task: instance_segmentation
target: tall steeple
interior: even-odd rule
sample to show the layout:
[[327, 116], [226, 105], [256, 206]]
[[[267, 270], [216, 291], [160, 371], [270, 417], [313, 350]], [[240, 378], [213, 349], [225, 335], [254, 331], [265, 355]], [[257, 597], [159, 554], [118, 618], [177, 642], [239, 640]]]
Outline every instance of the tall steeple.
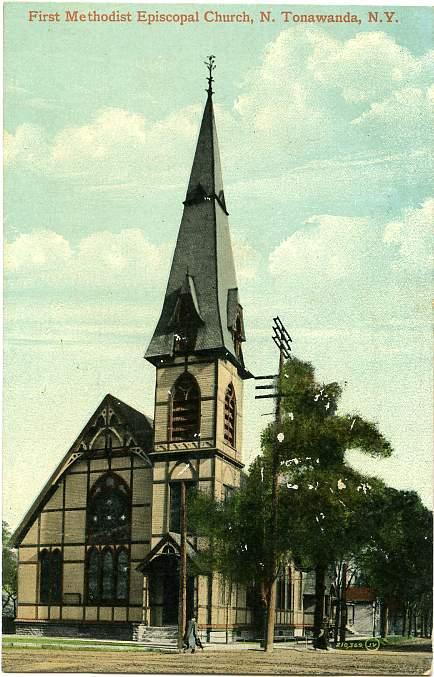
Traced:
[[248, 377], [249, 373], [245, 370], [241, 347], [241, 343], [245, 340], [242, 310], [239, 299], [223, 185], [216, 126], [213, 107], [212, 72], [215, 68], [214, 57], [210, 56], [206, 64], [209, 71], [207, 97], [186, 195], [183, 213], [161, 315], [145, 356], [152, 364], [157, 364], [163, 359], [184, 353], [208, 353], [228, 359], [237, 367], [241, 376]]

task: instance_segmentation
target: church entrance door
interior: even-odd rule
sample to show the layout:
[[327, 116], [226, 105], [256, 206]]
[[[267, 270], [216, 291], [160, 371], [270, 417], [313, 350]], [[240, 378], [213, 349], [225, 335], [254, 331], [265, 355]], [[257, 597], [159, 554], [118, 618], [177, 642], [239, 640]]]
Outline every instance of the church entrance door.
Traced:
[[[152, 626], [158, 626], [177, 625], [178, 621], [179, 595], [179, 558], [174, 555], [160, 555], [153, 560], [151, 564], [149, 576], [149, 597], [151, 616], [150, 618]], [[190, 576], [187, 579], [187, 620], [194, 614], [194, 578]]]

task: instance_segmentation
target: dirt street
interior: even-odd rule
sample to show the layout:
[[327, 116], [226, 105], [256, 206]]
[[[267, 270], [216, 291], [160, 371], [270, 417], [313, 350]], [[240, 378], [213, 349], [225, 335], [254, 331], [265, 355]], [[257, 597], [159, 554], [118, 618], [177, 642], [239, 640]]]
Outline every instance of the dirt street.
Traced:
[[71, 650], [67, 649], [61, 650], [24, 648], [3, 650], [3, 671], [8, 672], [53, 672], [138, 673], [183, 673], [307, 675], [421, 675], [429, 669], [431, 661], [430, 654], [417, 652], [328, 652], [300, 651], [289, 649], [275, 649], [274, 654], [268, 655], [259, 650], [207, 650], [194, 655], [186, 654], [147, 652], [134, 652], [124, 653], [112, 651]]

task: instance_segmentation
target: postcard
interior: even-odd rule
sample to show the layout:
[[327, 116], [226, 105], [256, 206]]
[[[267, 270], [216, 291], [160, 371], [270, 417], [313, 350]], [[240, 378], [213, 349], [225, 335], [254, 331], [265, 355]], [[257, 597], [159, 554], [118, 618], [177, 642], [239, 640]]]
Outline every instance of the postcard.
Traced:
[[4, 167], [3, 669], [7, 672], [192, 672], [304, 674], [425, 672], [429, 667], [432, 617], [431, 565], [431, 371], [430, 326], [432, 187], [432, 14], [428, 6], [6, 2], [4, 6]]

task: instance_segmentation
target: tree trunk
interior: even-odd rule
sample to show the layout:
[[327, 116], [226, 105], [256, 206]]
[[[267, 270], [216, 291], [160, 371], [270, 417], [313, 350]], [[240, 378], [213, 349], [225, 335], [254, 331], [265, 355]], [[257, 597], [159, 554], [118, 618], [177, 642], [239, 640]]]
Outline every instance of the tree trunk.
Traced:
[[388, 608], [387, 604], [383, 598], [381, 603], [380, 610], [380, 635], [383, 639], [387, 636], [388, 632]]
[[272, 652], [274, 647], [274, 632], [275, 624], [276, 602], [276, 579], [274, 579], [269, 588], [267, 602], [266, 625], [265, 644], [264, 648], [265, 652]]
[[404, 636], [406, 631], [406, 623], [407, 611], [406, 604], [404, 604], [402, 610], [402, 622], [401, 635]]
[[324, 624], [324, 610], [325, 588], [325, 584], [326, 566], [320, 564], [315, 567], [315, 599], [314, 622], [314, 648], [322, 648], [322, 644], [320, 635]]
[[341, 613], [340, 604], [340, 594], [339, 594], [336, 600], [335, 614], [334, 625], [334, 641], [335, 647], [338, 640], [339, 629], [340, 625], [340, 611]]
[[260, 605], [259, 609], [260, 619], [259, 619], [261, 643], [260, 644], [263, 649], [265, 646], [266, 639], [267, 619], [267, 593], [265, 589], [265, 583], [262, 581], [260, 585]]
[[411, 637], [412, 619], [412, 612], [411, 607], [409, 607], [408, 612], [408, 637]]
[[346, 638], [347, 612], [347, 604], [346, 600], [347, 586], [347, 564], [345, 561], [342, 568], [341, 587], [341, 592], [340, 596], [341, 598], [340, 631], [340, 636], [339, 638], [341, 642], [345, 642]]

